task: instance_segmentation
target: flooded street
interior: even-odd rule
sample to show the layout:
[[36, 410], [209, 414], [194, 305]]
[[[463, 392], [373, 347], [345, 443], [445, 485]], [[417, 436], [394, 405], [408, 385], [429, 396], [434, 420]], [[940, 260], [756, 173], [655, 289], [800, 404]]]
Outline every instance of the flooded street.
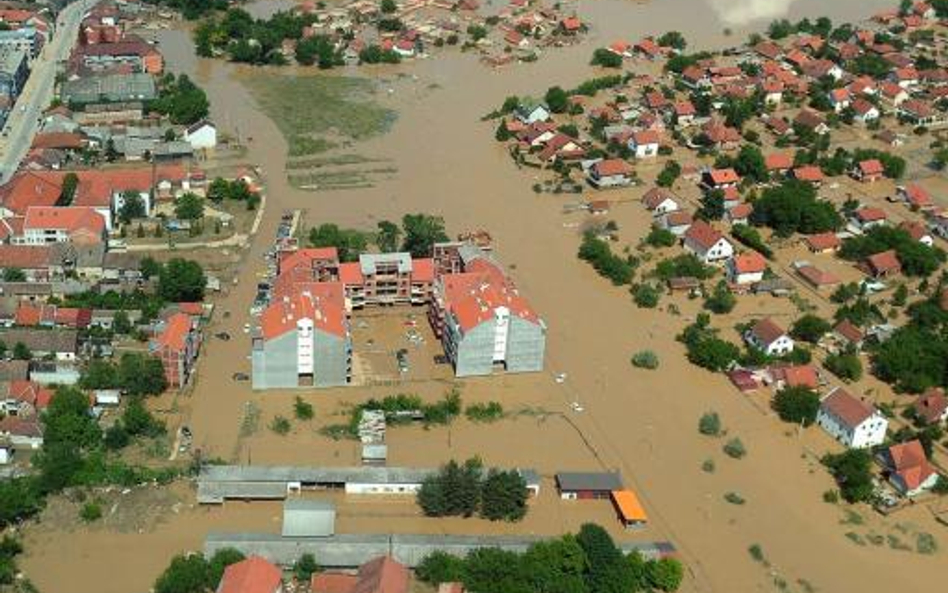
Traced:
[[[567, 414], [569, 401], [581, 401], [586, 412], [569, 415], [573, 422], [516, 420], [490, 427], [465, 423], [450, 429], [394, 431], [390, 447], [395, 464], [434, 465], [452, 457], [481, 454], [488, 464], [533, 466], [543, 473], [604, 467], [619, 469], [647, 506], [652, 522], [646, 536], [675, 542], [690, 573], [682, 590], [725, 593], [775, 590], [775, 574], [798, 592], [801, 580], [823, 592], [923, 591], [944, 579], [944, 558], [856, 546], [846, 538], [839, 509], [820, 500], [833, 481], [805, 452], [825, 445], [822, 434], [786, 435], [787, 428], [746, 401], [724, 378], [690, 366], [674, 337], [689, 319], [635, 308], [627, 292], [610, 286], [576, 256], [579, 234], [563, 224], [582, 219], [562, 215], [563, 198], [531, 192], [531, 170], [518, 170], [494, 139], [494, 124], [479, 121], [509, 95], [538, 94], [554, 84], [571, 85], [593, 75], [587, 64], [593, 47], [672, 29], [681, 30], [694, 47], [727, 44], [723, 28], [732, 27], [735, 41], [776, 17], [821, 16], [857, 18], [894, 5], [892, 1], [688, 0], [594, 0], [578, 5], [593, 31], [581, 45], [544, 54], [537, 63], [492, 70], [479, 63], [476, 56], [455, 52], [398, 66], [334, 71], [331, 75], [366, 75], [381, 81], [378, 100], [400, 114], [391, 132], [358, 146], [358, 152], [392, 160], [395, 178], [357, 191], [307, 192], [290, 187], [285, 176], [286, 144], [275, 124], [256, 108], [242, 81], [255, 69], [195, 58], [186, 32], [165, 30], [159, 36], [169, 71], [188, 74], [209, 92], [213, 118], [227, 131], [248, 140], [247, 161], [262, 167], [267, 185], [267, 210], [240, 282], [218, 306], [234, 313], [229, 321], [217, 321], [213, 330], [239, 335], [255, 292], [252, 278], [286, 208], [305, 209], [308, 227], [324, 222], [369, 229], [382, 219], [398, 220], [407, 212], [443, 214], [451, 233], [483, 227], [494, 236], [496, 253], [549, 326], [546, 375], [492, 382], [467, 380], [464, 397], [487, 400], [510, 394], [516, 401]], [[224, 509], [186, 509], [144, 534], [65, 533], [28, 538], [22, 567], [44, 593], [128, 593], [147, 590], [173, 553], [198, 549], [207, 530], [274, 529], [279, 512], [273, 505], [227, 504]], [[245, 402], [254, 401], [268, 414], [289, 404], [292, 393], [251, 393], [248, 384], [231, 382], [232, 372], [249, 370], [247, 341], [208, 341], [201, 358], [197, 386], [186, 407], [197, 445], [209, 456], [266, 464], [353, 463], [352, 446], [309, 435], [300, 447], [290, 447], [272, 435], [242, 441], [239, 432]], [[720, 454], [721, 443], [699, 435], [696, 428], [699, 415], [711, 409], [719, 412], [730, 434], [739, 435], [750, 452], [745, 460], [733, 461]], [[523, 528], [547, 533], [573, 528], [584, 519], [610, 523], [608, 512], [547, 511]], [[651, 221], [635, 200], [614, 212], [624, 242], [633, 244]], [[353, 388], [307, 394], [320, 413], [346, 398], [355, 401], [381, 391]], [[656, 372], [637, 371], [628, 363], [632, 351], [654, 349], [662, 363]], [[736, 312], [745, 317], [770, 309], [771, 300], [743, 299]], [[765, 568], [746, 553], [750, 545], [760, 544], [771, 567]], [[736, 490], [749, 502], [740, 508], [723, 502], [722, 493]], [[347, 520], [353, 530], [387, 529], [355, 516]], [[410, 516], [393, 523], [392, 529], [418, 530]], [[701, 463], [711, 457], [718, 463], [715, 474], [702, 473]], [[566, 384], [555, 384], [552, 374], [568, 372]], [[101, 572], [114, 564], [123, 567], [103, 580]], [[479, 525], [477, 529], [510, 530], [508, 526]], [[274, 71], [291, 75], [293, 67]]]

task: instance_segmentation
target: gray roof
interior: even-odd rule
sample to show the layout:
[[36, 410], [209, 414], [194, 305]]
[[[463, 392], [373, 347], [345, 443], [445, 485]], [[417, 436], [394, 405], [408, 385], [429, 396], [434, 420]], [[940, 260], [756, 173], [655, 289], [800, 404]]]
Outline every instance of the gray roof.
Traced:
[[[523, 553], [532, 544], [550, 539], [549, 537], [531, 535], [499, 536], [444, 535], [434, 534], [340, 534], [324, 537], [283, 537], [277, 534], [263, 533], [209, 533], [205, 539], [204, 552], [208, 556], [223, 548], [234, 548], [248, 555], [258, 555], [283, 566], [291, 566], [303, 553], [311, 553], [319, 559], [320, 565], [329, 568], [349, 568], [359, 566], [379, 556], [388, 555], [409, 567], [417, 566], [420, 561], [435, 551], [442, 551], [458, 556], [463, 556], [475, 549], [488, 547]], [[646, 559], [655, 559], [676, 552], [672, 543], [662, 541], [618, 542], [618, 547], [624, 552], [639, 551]]]
[[204, 468], [199, 477], [199, 482], [292, 482], [333, 483], [344, 484], [349, 482], [370, 483], [392, 483], [415, 484], [420, 483], [436, 470], [428, 469], [385, 467], [341, 467], [327, 468], [284, 466], [257, 466], [211, 465]]
[[90, 76], [64, 82], [62, 89], [62, 97], [65, 102], [86, 103], [92, 102], [111, 101], [150, 100], [157, 96], [156, 86], [153, 77], [146, 73], [133, 73], [131, 74], [114, 74]]
[[614, 490], [621, 490], [623, 486], [620, 474], [617, 472], [560, 472], [556, 474], [556, 479], [559, 489], [563, 491], [568, 491], [591, 490], [597, 491]]
[[0, 360], [0, 381], [26, 380], [29, 375], [29, 362], [18, 360], [6, 361]]
[[77, 349], [78, 331], [70, 329], [48, 329], [15, 328], [0, 330], [0, 340], [12, 347], [18, 343], [24, 343], [32, 352], [53, 353], [75, 353]]
[[20, 68], [22, 63], [27, 59], [26, 53], [24, 50], [20, 50], [8, 47], [4, 47], [0, 52], [0, 73], [13, 74]]
[[361, 254], [359, 257], [360, 267], [363, 274], [368, 275], [374, 275], [379, 264], [388, 264], [395, 263], [399, 273], [410, 273], [412, 270], [412, 259], [410, 253], [401, 252], [396, 253], [376, 254]]

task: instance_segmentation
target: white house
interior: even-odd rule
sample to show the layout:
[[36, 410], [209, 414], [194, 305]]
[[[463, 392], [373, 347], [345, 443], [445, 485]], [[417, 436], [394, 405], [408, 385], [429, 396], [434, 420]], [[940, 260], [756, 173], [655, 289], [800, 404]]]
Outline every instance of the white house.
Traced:
[[192, 149], [197, 150], [214, 148], [217, 144], [217, 130], [215, 125], [207, 120], [200, 120], [186, 129], [184, 135], [184, 140], [190, 143]]
[[874, 406], [856, 398], [841, 388], [837, 387], [821, 400], [816, 422], [831, 436], [849, 448], [865, 448], [881, 444], [885, 439], [888, 421]]
[[658, 133], [653, 130], [645, 130], [634, 132], [629, 141], [629, 147], [633, 152], [636, 158], [650, 158], [658, 155], [660, 140]]
[[735, 284], [742, 285], [753, 284], [762, 281], [767, 265], [766, 259], [759, 253], [755, 251], [751, 251], [747, 253], [735, 256], [727, 262], [727, 268], [728, 280]]
[[542, 103], [522, 102], [518, 107], [516, 111], [516, 115], [519, 120], [525, 124], [531, 124], [539, 122], [543, 122], [549, 120], [551, 116], [549, 109]]
[[696, 220], [684, 234], [684, 248], [694, 254], [705, 263], [710, 263], [729, 260], [734, 254], [734, 246], [725, 238], [723, 234], [712, 227], [706, 221]]
[[769, 356], [781, 356], [792, 352], [794, 348], [794, 341], [785, 331], [769, 318], [763, 318], [755, 323], [745, 334], [744, 338], [747, 343], [759, 349]]
[[889, 481], [901, 495], [910, 498], [921, 494], [930, 489], [937, 483], [939, 476], [927, 459], [924, 449], [918, 439], [897, 444], [890, 447], [878, 456], [889, 475]]
[[623, 186], [631, 183], [631, 177], [633, 170], [629, 163], [621, 159], [604, 159], [596, 162], [589, 168], [587, 178], [592, 185], [598, 188], [605, 188]]
[[651, 189], [643, 195], [642, 201], [644, 206], [656, 217], [679, 210], [680, 206], [675, 200], [672, 193], [666, 188], [656, 187]]

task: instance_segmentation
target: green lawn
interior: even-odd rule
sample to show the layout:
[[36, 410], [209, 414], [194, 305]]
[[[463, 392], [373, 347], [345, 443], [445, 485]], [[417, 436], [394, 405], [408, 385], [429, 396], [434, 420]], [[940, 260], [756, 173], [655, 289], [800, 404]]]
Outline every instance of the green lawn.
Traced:
[[265, 112], [277, 125], [288, 142], [290, 156], [301, 156], [323, 152], [335, 147], [335, 143], [323, 137], [329, 134], [355, 140], [363, 140], [386, 132], [396, 118], [395, 112], [379, 105], [372, 99], [372, 83], [369, 79], [321, 75], [299, 77], [257, 73], [245, 82], [256, 100]]

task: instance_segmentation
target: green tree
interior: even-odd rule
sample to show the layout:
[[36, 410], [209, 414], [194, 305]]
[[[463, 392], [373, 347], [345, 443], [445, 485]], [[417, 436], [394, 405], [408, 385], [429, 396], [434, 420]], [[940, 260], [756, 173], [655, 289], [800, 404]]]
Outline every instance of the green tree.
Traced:
[[458, 582], [463, 578], [464, 570], [464, 560], [456, 556], [440, 550], [436, 550], [424, 558], [415, 569], [416, 576], [424, 582], [435, 585], [448, 582]]
[[61, 191], [56, 203], [57, 206], [70, 206], [73, 202], [79, 182], [78, 176], [74, 172], [69, 172], [63, 177]]
[[631, 565], [627, 562], [609, 534], [601, 526], [587, 523], [582, 526], [576, 540], [584, 551], [587, 559], [587, 565], [586, 580], [587, 590], [605, 593], [626, 593], [632, 589], [634, 584], [634, 576], [631, 569]]
[[348, 262], [357, 260], [360, 253], [366, 250], [368, 243], [368, 239], [365, 233], [351, 229], [342, 229], [333, 223], [326, 223], [311, 229], [309, 238], [312, 247], [335, 247], [341, 261]]
[[872, 469], [872, 460], [871, 453], [864, 449], [851, 449], [839, 454], [826, 454], [821, 461], [830, 470], [840, 487], [840, 493], [847, 502], [854, 503], [868, 501], [872, 496], [874, 491]]
[[808, 426], [815, 421], [820, 403], [819, 395], [807, 387], [798, 386], [794, 387], [786, 387], [780, 390], [774, 397], [772, 404], [779, 417], [786, 422]]
[[188, 556], [182, 555], [175, 556], [169, 565], [156, 581], [154, 587], [154, 593], [204, 593], [209, 588], [208, 577], [208, 566], [204, 557], [198, 554]]
[[121, 384], [117, 367], [109, 361], [102, 359], [92, 359], [86, 364], [81, 373], [79, 383], [80, 387], [87, 390], [108, 389], [118, 388]]
[[622, 68], [623, 57], [605, 48], [599, 48], [594, 51], [590, 64], [595, 66], [599, 66], [607, 68]]
[[44, 446], [35, 463], [40, 470], [40, 489], [45, 492], [56, 492], [71, 484], [75, 475], [82, 467], [84, 454], [97, 448], [101, 443], [102, 437], [101, 432], [95, 420], [89, 412], [90, 404], [88, 397], [82, 390], [74, 387], [58, 387], [42, 418], [44, 427]]
[[152, 438], [165, 434], [166, 430], [165, 424], [154, 417], [147, 409], [144, 404], [141, 396], [133, 396], [130, 399], [122, 416], [122, 423], [125, 429], [130, 436], [141, 436]]
[[565, 113], [569, 107], [569, 98], [567, 92], [559, 86], [553, 86], [548, 89], [545, 95], [544, 100], [552, 113]]
[[44, 507], [44, 500], [39, 490], [37, 481], [31, 477], [16, 477], [0, 481], [0, 528], [4, 528], [35, 515]]
[[646, 573], [645, 577], [649, 585], [654, 589], [667, 592], [676, 591], [679, 587], [682, 581], [684, 572], [683, 567], [679, 561], [673, 558], [661, 558], [646, 563]]
[[502, 471], [490, 469], [481, 489], [481, 516], [493, 521], [500, 520], [511, 522], [519, 521], [526, 515], [528, 491], [524, 480], [517, 471]]
[[861, 361], [857, 355], [849, 353], [842, 353], [840, 354], [831, 354], [825, 359], [824, 364], [828, 370], [840, 378], [849, 381], [857, 381], [861, 378], [863, 370]]
[[587, 563], [585, 553], [574, 535], [568, 534], [561, 538], [538, 542], [531, 545], [522, 557], [522, 570], [532, 584], [532, 590], [545, 593], [584, 593], [586, 589], [584, 578]]
[[816, 315], [810, 314], [805, 314], [794, 322], [790, 330], [790, 334], [793, 338], [807, 342], [815, 345], [820, 339], [832, 329], [831, 324], [827, 321]]
[[643, 308], [656, 308], [660, 299], [660, 292], [656, 287], [649, 283], [643, 283], [634, 285], [632, 289], [633, 300], [638, 307]]
[[2, 276], [4, 282], [25, 282], [27, 278], [25, 273], [22, 269], [15, 267], [5, 267]]
[[443, 217], [435, 216], [418, 213], [419, 214], [406, 214], [401, 221], [404, 233], [404, 240], [402, 249], [409, 252], [415, 258], [430, 257], [435, 243], [448, 241], [448, 237], [445, 231]]
[[168, 386], [167, 381], [161, 361], [157, 358], [141, 353], [126, 352], [122, 354], [119, 362], [118, 371], [119, 382], [123, 389], [130, 395], [157, 395], [164, 392]]
[[841, 227], [842, 219], [831, 202], [818, 200], [815, 188], [808, 183], [795, 180], [787, 180], [779, 186], [765, 189], [761, 196], [754, 204], [752, 219], [756, 224], [767, 226], [773, 229], [778, 236], [786, 237], [796, 232], [811, 234], [833, 231]]
[[293, 574], [299, 582], [305, 583], [309, 582], [313, 574], [319, 572], [319, 567], [313, 554], [309, 553], [304, 553], [298, 558], [293, 567]]
[[397, 10], [397, 5], [394, 0], [382, 0], [380, 4], [380, 9], [382, 13], [389, 14], [395, 13]]
[[725, 213], [725, 195], [723, 191], [719, 189], [715, 189], [705, 193], [701, 199], [701, 205], [697, 213], [700, 218], [710, 221], [722, 219]]
[[401, 237], [401, 230], [396, 224], [386, 220], [382, 220], [377, 225], [377, 229], [376, 242], [380, 250], [384, 253], [389, 253], [397, 251]]
[[672, 187], [681, 174], [681, 166], [676, 161], [670, 160], [664, 164], [662, 171], [659, 174], [656, 182], [659, 187]]
[[224, 571], [229, 566], [237, 563], [245, 559], [245, 555], [241, 552], [233, 548], [224, 548], [215, 552], [213, 556], [207, 561], [207, 579], [206, 581], [208, 589], [215, 590], [218, 586]]
[[19, 341], [14, 344], [14, 347], [12, 353], [14, 360], [32, 360], [32, 353], [29, 347], [24, 343]]
[[175, 202], [175, 215], [178, 219], [194, 221], [204, 217], [204, 199], [191, 192], [187, 192], [179, 197]]
[[208, 116], [209, 102], [204, 91], [192, 82], [188, 76], [183, 74], [177, 77], [169, 75], [162, 79], [159, 92], [159, 97], [151, 103], [151, 109], [157, 112], [168, 116], [171, 122], [178, 125], [190, 125]]
[[202, 268], [196, 261], [180, 258], [172, 258], [159, 272], [158, 293], [162, 298], [172, 302], [199, 302], [203, 299], [207, 281]]
[[679, 51], [685, 50], [687, 46], [687, 42], [684, 36], [679, 31], [668, 31], [659, 37], [657, 40], [658, 45], [662, 47], [669, 47]]
[[761, 183], [767, 180], [769, 176], [764, 156], [761, 151], [757, 146], [750, 144], [746, 144], [741, 147], [734, 163], [734, 169], [743, 177]]
[[146, 256], [139, 261], [139, 270], [144, 278], [147, 280], [153, 277], [159, 277], [163, 267], [159, 262], [148, 256]]
[[132, 325], [128, 315], [125, 311], [120, 310], [115, 312], [113, 317], [112, 328], [116, 334], [125, 335], [129, 334], [132, 330]]
[[128, 224], [134, 219], [144, 218], [146, 215], [146, 210], [145, 203], [140, 194], [135, 191], [127, 191], [122, 193], [122, 204], [118, 212], [118, 218], [124, 224]]
[[727, 283], [722, 279], [715, 287], [711, 294], [707, 296], [704, 302], [704, 307], [716, 314], [725, 314], [731, 312], [736, 305], [736, 298], [728, 287]]

